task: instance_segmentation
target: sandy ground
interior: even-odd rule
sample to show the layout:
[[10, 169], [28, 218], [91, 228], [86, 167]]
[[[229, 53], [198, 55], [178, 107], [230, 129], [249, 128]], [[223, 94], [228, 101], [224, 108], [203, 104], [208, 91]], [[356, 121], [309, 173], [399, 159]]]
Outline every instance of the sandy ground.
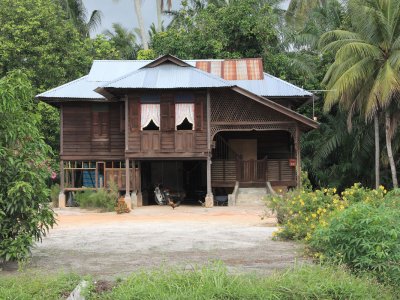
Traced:
[[29, 269], [37, 269], [44, 272], [71, 271], [83, 274], [91, 274], [99, 278], [113, 278], [117, 276], [124, 276], [134, 271], [157, 267], [161, 265], [174, 266], [185, 269], [217, 260], [223, 261], [231, 272], [248, 272], [254, 271], [267, 274], [280, 269], [290, 267], [296, 262], [304, 261], [301, 257], [302, 249], [300, 245], [289, 242], [272, 241], [272, 232], [276, 230], [274, 218], [261, 218], [263, 207], [216, 207], [209, 209], [198, 206], [181, 206], [174, 210], [170, 207], [151, 206], [134, 209], [130, 214], [117, 215], [113, 213], [97, 213], [75, 208], [56, 210], [58, 217], [58, 225], [33, 249], [31, 262], [28, 266]]

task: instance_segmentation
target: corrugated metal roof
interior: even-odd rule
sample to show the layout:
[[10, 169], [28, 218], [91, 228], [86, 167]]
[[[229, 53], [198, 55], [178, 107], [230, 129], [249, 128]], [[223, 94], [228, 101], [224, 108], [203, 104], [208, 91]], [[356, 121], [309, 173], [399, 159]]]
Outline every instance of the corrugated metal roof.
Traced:
[[153, 68], [143, 68], [123, 76], [107, 84], [103, 85], [104, 88], [136, 88], [159, 89], [184, 88], [203, 88], [226, 87], [231, 87], [236, 85], [217, 76], [192, 67], [182, 67], [174, 64], [166, 63]]
[[[185, 68], [186, 72], [190, 72], [192, 75], [182, 74], [182, 67], [171, 67], [159, 69], [167, 65], [161, 65], [156, 68], [148, 68], [152, 73], [148, 72], [148, 78], [141, 77], [144, 73], [141, 75], [136, 75], [135, 83], [132, 83], [133, 79], [129, 79], [124, 83], [119, 83], [126, 87], [133, 84], [139, 88], [154, 88], [156, 85], [160, 88], [208, 87], [225, 86], [232, 86], [236, 85], [258, 95], [268, 97], [311, 97], [311, 93], [288, 82], [266, 73], [263, 80], [234, 80], [228, 81], [214, 75], [219, 70], [218, 65], [222, 65], [223, 59], [211, 59], [207, 60], [185, 60], [185, 62], [192, 66], [203, 63], [203, 66], [210, 66], [209, 73], [204, 72], [198, 69]], [[126, 78], [128, 74], [131, 75], [154, 60], [95, 60], [88, 75], [45, 92], [37, 96], [39, 98], [65, 98], [70, 99], [74, 98], [104, 100], [105, 98], [93, 90], [99, 87], [104, 87], [122, 77]], [[207, 82], [202, 82], [202, 78], [207, 78]], [[201, 75], [209, 75], [208, 78]]]
[[61, 98], [82, 99], [104, 100], [105, 98], [93, 90], [99, 86], [99, 82], [94, 82], [86, 80], [88, 76], [84, 76], [80, 78], [65, 84], [42, 93], [35, 97], [42, 98], [53, 98], [57, 99]]
[[288, 82], [273, 76], [267, 73], [264, 73], [264, 80], [242, 80], [230, 81], [233, 83], [253, 93], [261, 96], [270, 97], [309, 97], [313, 94], [309, 92]]
[[262, 62], [262, 58], [246, 58], [242, 59], [229, 59], [221, 61], [219, 60], [204, 60], [196, 61], [195, 67], [206, 72], [211, 73], [224, 79], [229, 80], [261, 80], [264, 78]]

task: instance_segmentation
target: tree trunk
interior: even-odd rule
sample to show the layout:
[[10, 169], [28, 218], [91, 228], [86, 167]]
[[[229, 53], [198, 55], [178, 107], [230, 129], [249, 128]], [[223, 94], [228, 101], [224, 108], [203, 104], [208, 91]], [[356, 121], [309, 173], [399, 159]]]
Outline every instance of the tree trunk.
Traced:
[[385, 124], [386, 142], [387, 152], [391, 170], [392, 180], [393, 184], [393, 188], [398, 188], [398, 183], [397, 179], [396, 166], [394, 160], [392, 151], [391, 138], [390, 129], [391, 131], [391, 121], [389, 112], [385, 112]]
[[375, 114], [374, 119], [374, 127], [375, 147], [375, 188], [378, 189], [380, 184], [380, 154], [379, 135], [379, 125], [378, 114]]
[[157, 11], [157, 31], [160, 32], [161, 32], [162, 26], [162, 0], [158, 0], [156, 1], [157, 9], [156, 7]]
[[147, 37], [146, 33], [145, 28], [143, 17], [141, 10], [141, 1], [143, 0], [135, 0], [134, 2], [135, 6], [135, 10], [137, 18], [140, 31], [141, 38], [143, 47], [144, 50], [148, 50], [148, 46]]

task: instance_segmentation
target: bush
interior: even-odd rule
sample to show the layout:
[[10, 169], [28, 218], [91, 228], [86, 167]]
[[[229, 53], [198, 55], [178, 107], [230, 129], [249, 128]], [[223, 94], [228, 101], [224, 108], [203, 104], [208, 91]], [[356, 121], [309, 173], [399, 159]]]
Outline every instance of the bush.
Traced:
[[384, 204], [378, 206], [366, 203], [357, 203], [344, 210], [333, 215], [329, 222], [325, 225], [321, 224], [314, 233], [310, 242], [311, 247], [320, 254], [322, 260], [340, 264], [345, 264], [352, 270], [358, 273], [368, 271], [377, 277], [380, 281], [396, 285], [400, 285], [400, 210], [389, 207]]
[[52, 185], [50, 189], [50, 199], [52, 202], [53, 208], [59, 207], [58, 206], [58, 199], [60, 192], [60, 186], [57, 182], [56, 184]]
[[96, 191], [92, 191], [88, 190], [78, 193], [75, 197], [75, 201], [77, 202], [80, 207], [84, 208], [95, 209], [99, 209], [104, 212], [105, 211], [109, 212], [114, 210], [119, 196], [118, 187], [112, 183], [108, 191], [103, 188]]
[[232, 275], [227, 272], [226, 268], [218, 264], [212, 266], [185, 272], [173, 269], [163, 269], [150, 272], [134, 273], [110, 291], [103, 293], [96, 293], [93, 288], [87, 293], [88, 299], [208, 299], [321, 299], [393, 299], [391, 292], [368, 278], [357, 278], [340, 269], [329, 267], [311, 266], [297, 267], [292, 270], [266, 277], [251, 275]]
[[274, 196], [267, 199], [268, 206], [277, 213], [278, 222], [282, 227], [274, 234], [280, 238], [300, 240], [304, 239], [309, 240], [316, 227], [320, 224], [326, 225], [330, 215], [334, 212], [343, 210], [352, 204], [362, 202], [377, 206], [381, 205], [384, 201], [384, 196], [386, 191], [382, 186], [377, 190], [372, 190], [362, 187], [358, 182], [338, 195], [336, 188], [325, 189], [312, 191], [297, 191], [290, 192], [282, 196]]

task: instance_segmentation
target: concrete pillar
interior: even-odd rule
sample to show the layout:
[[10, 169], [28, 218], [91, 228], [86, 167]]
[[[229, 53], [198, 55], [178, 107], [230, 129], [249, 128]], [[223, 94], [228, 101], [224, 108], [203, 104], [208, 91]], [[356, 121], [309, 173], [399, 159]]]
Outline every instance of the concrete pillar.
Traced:
[[58, 207], [61, 208], [65, 208], [66, 206], [66, 198], [64, 190], [65, 188], [64, 168], [64, 161], [62, 160], [60, 160], [60, 193], [58, 199]]
[[125, 162], [125, 180], [126, 180], [125, 184], [126, 190], [125, 197], [124, 199], [126, 204], [129, 209], [132, 209], [132, 202], [130, 194], [130, 172], [129, 163], [129, 159], [126, 159]]

